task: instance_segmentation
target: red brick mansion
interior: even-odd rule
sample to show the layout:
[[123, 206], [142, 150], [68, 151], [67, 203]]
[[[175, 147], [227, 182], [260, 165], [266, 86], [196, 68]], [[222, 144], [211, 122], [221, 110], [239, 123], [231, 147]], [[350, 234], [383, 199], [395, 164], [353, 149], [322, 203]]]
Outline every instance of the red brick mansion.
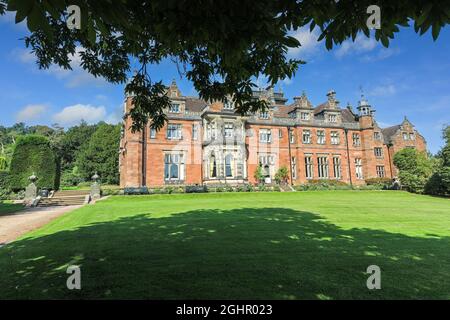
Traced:
[[[131, 119], [125, 120], [120, 152], [120, 174], [122, 187], [129, 187], [200, 184], [227, 184], [255, 183], [254, 172], [261, 165], [267, 183], [271, 181], [279, 168], [285, 166], [289, 171], [289, 183], [296, 185], [319, 179], [332, 179], [354, 184], [364, 184], [367, 178], [385, 177], [392, 178], [397, 174], [393, 162], [393, 155], [402, 148], [413, 147], [422, 151], [426, 150], [426, 142], [406, 118], [400, 125], [387, 128], [380, 128], [374, 118], [374, 111], [364, 97], [360, 100], [356, 111], [350, 106], [340, 108], [334, 90], [327, 93], [327, 101], [315, 107], [304, 94], [294, 98], [293, 104], [287, 104], [287, 100], [282, 93], [271, 90], [254, 92], [255, 99], [264, 99], [270, 103], [270, 108], [265, 112], [243, 116], [234, 112], [234, 108], [231, 102], [216, 102], [208, 103], [197, 98], [182, 95], [174, 81], [167, 90], [172, 102], [167, 112], [169, 121], [162, 130], [157, 131], [148, 127], [142, 132], [131, 133]], [[125, 113], [132, 108], [132, 99], [128, 97], [125, 103]]]

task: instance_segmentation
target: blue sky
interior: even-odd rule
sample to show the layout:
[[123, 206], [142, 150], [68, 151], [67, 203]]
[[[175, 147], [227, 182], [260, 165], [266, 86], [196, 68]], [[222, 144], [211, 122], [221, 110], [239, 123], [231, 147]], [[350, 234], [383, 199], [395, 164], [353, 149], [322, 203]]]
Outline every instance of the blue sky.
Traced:
[[[401, 123], [405, 115], [425, 137], [431, 152], [436, 153], [442, 144], [441, 131], [444, 124], [450, 124], [450, 28], [442, 29], [440, 38], [434, 43], [429, 32], [420, 38], [409, 28], [403, 28], [387, 50], [375, 41], [361, 36], [354, 43], [349, 41], [331, 51], [326, 50], [323, 43], [317, 43], [318, 32], [298, 31], [292, 34], [302, 42], [302, 48], [289, 51], [289, 56], [306, 60], [307, 64], [300, 67], [294, 79], [282, 81], [279, 85], [290, 100], [304, 90], [313, 104], [317, 105], [325, 101], [327, 91], [334, 88], [343, 108], [349, 101], [355, 108], [360, 96], [360, 86], [376, 111], [376, 120], [383, 127]], [[50, 70], [40, 70], [36, 67], [34, 58], [25, 48], [22, 38], [27, 32], [24, 25], [15, 25], [11, 15], [0, 17], [0, 70], [0, 125], [11, 125], [19, 120], [29, 124], [59, 124], [66, 127], [77, 123], [82, 119], [92, 123], [101, 120], [116, 122], [120, 120], [123, 100], [123, 85], [112, 85], [101, 79], [96, 79], [77, 66], [75, 57], [74, 71], [65, 71], [53, 66]], [[168, 60], [151, 68], [152, 79], [162, 79], [168, 84], [172, 79], [176, 79], [183, 93], [187, 95], [197, 95], [190, 82], [179, 77], [176, 67]]]

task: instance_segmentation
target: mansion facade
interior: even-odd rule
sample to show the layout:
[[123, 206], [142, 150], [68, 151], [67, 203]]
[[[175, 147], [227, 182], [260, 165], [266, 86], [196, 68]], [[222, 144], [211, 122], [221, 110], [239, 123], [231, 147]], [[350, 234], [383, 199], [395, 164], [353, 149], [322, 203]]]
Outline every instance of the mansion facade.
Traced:
[[[208, 103], [195, 97], [183, 96], [176, 83], [172, 83], [167, 89], [172, 105], [166, 110], [169, 121], [159, 132], [148, 126], [141, 132], [131, 133], [131, 118], [125, 118], [120, 147], [120, 187], [131, 187], [175, 185], [230, 184], [257, 183], [254, 173], [260, 166], [267, 183], [271, 183], [278, 169], [282, 167], [288, 168], [289, 174], [288, 182], [295, 185], [306, 183], [310, 180], [331, 179], [356, 185], [365, 184], [365, 179], [381, 177], [393, 178], [398, 174], [393, 162], [393, 154], [407, 146], [426, 151], [426, 142], [405, 117], [401, 124], [387, 128], [380, 128], [375, 119], [372, 107], [363, 96], [355, 112], [351, 106], [341, 108], [333, 90], [327, 94], [327, 101], [315, 107], [304, 93], [289, 104], [283, 94], [272, 89], [254, 91], [254, 99], [265, 99], [270, 105], [267, 111], [243, 116], [236, 113], [231, 101]], [[132, 97], [126, 97], [124, 113], [133, 108]]]

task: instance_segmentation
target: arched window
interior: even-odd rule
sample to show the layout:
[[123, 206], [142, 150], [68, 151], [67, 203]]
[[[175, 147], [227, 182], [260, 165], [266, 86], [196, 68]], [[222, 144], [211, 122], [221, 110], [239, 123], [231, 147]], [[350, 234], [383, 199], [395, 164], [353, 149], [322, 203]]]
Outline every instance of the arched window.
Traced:
[[213, 153], [210, 157], [210, 177], [213, 178], [217, 177], [217, 168], [216, 159], [214, 154]]
[[226, 177], [233, 177], [233, 156], [230, 154], [225, 157], [225, 173]]

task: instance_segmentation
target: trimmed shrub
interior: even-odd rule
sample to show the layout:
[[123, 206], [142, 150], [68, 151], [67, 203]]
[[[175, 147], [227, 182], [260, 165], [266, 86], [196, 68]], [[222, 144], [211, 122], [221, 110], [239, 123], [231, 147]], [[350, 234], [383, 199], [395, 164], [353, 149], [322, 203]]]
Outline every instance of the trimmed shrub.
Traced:
[[350, 185], [344, 182], [337, 180], [310, 180], [308, 183], [300, 185], [293, 187], [298, 191], [304, 191], [325, 190], [346, 190], [351, 189]]
[[6, 171], [8, 166], [7, 161], [5, 157], [0, 157], [0, 171]]
[[48, 139], [43, 136], [35, 135], [28, 135], [19, 138], [16, 144], [11, 163], [9, 181], [11, 189], [14, 191], [24, 189], [29, 183], [28, 177], [34, 173], [38, 178], [36, 185], [40, 188], [54, 189], [57, 177], [57, 166], [54, 152], [51, 147]]
[[450, 167], [442, 167], [430, 177], [425, 186], [425, 193], [433, 195], [446, 196], [450, 196]]
[[3, 200], [7, 199], [11, 191], [10, 192], [8, 177], [9, 177], [9, 173], [6, 171], [0, 171], [0, 199]]

